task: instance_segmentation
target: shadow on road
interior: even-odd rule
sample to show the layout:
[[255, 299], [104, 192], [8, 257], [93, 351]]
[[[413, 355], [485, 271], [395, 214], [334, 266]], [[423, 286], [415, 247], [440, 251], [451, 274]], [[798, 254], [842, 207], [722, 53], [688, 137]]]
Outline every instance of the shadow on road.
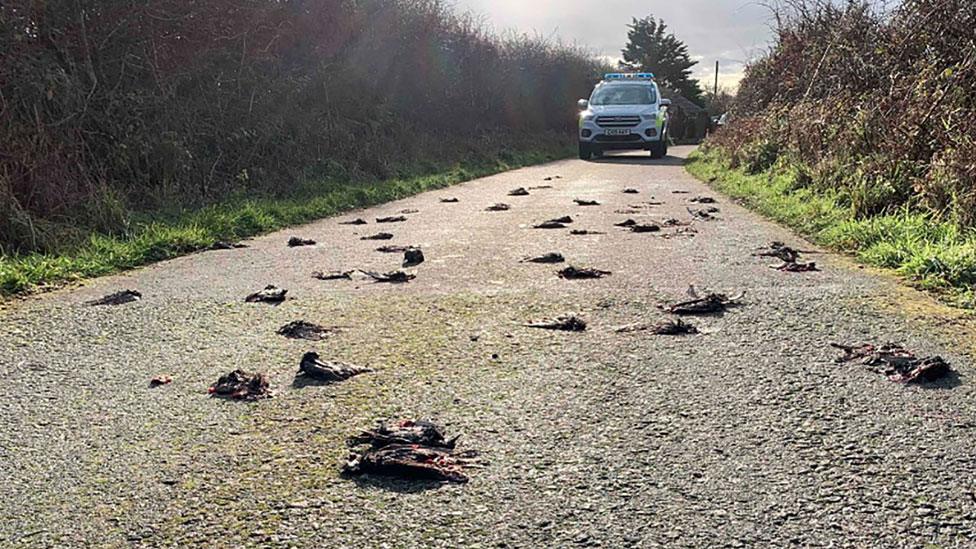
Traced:
[[685, 159], [680, 157], [670, 156], [660, 159], [653, 159], [648, 156], [641, 156], [630, 154], [622, 154], [618, 155], [608, 155], [599, 159], [591, 160], [590, 162], [601, 164], [624, 164], [654, 166], [683, 166], [685, 163]]

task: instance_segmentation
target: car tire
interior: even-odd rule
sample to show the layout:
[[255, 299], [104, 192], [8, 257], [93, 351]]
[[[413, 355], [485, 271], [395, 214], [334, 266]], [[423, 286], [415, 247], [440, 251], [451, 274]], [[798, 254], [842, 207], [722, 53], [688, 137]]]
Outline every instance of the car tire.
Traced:
[[592, 156], [591, 146], [587, 144], [583, 143], [579, 143], [579, 158], [582, 160], [590, 160]]
[[652, 159], [661, 159], [665, 157], [667, 153], [667, 145], [666, 141], [662, 140], [651, 144], [650, 155]]

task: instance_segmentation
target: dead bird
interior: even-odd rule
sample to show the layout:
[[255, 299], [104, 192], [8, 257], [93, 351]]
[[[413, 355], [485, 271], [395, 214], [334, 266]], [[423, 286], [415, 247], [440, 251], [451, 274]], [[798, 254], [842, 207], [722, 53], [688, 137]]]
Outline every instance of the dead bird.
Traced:
[[125, 290], [116, 292], [95, 300], [88, 301], [86, 304], [90, 306], [115, 306], [127, 304], [141, 300], [142, 296], [140, 292], [133, 290]]
[[464, 467], [472, 466], [479, 463], [474, 452], [456, 452], [445, 449], [415, 445], [401, 445], [397, 444], [375, 449], [368, 449], [352, 453], [342, 470], [343, 475], [352, 476], [366, 474], [377, 474], [409, 479], [419, 479], [458, 483], [466, 483], [470, 478], [462, 472]]
[[539, 190], [550, 189], [555, 188], [551, 185], [540, 185], [536, 186], [533, 186], [529, 187], [529, 190]]
[[329, 335], [337, 331], [335, 328], [328, 328], [309, 322], [300, 320], [288, 323], [277, 330], [277, 334], [290, 339], [298, 339], [314, 341], [319, 341], [324, 339]]
[[390, 240], [394, 238], [394, 235], [390, 233], [384, 233], [382, 232], [374, 235], [362, 237], [361, 240]]
[[690, 194], [690, 191], [682, 190], [674, 190], [673, 189], [672, 194]]
[[173, 381], [172, 377], [164, 375], [160, 376], [157, 376], [151, 379], [149, 383], [149, 388], [155, 388], [171, 384]]
[[563, 255], [555, 252], [551, 252], [540, 256], [526, 258], [522, 260], [522, 262], [544, 264], [553, 264], [564, 263], [565, 259]]
[[951, 367], [942, 357], [936, 356], [919, 358], [912, 352], [897, 344], [889, 343], [879, 346], [871, 344], [861, 344], [852, 346], [832, 343], [831, 346], [844, 351], [845, 355], [835, 360], [839, 363], [856, 361], [868, 367], [873, 371], [885, 375], [889, 380], [899, 383], [926, 382], [936, 381], [949, 375], [952, 371]]
[[306, 239], [294, 236], [292, 236], [288, 241], [287, 245], [290, 247], [294, 247], [313, 246], [317, 242], [311, 239]]
[[759, 257], [770, 257], [777, 258], [786, 263], [794, 263], [800, 258], [800, 251], [788, 246], [782, 242], [774, 241], [766, 248], [762, 248], [752, 255]]
[[520, 187], [509, 191], [508, 196], [527, 196], [530, 194], [528, 190], [522, 187]]
[[587, 230], [583, 229], [584, 230], [571, 230], [570, 234], [575, 236], [596, 235], [600, 235], [607, 234], [603, 232]]
[[625, 194], [639, 194], [640, 191], [636, 189], [632, 188], [627, 188], [622, 191]]
[[247, 248], [248, 246], [242, 243], [235, 243], [227, 241], [218, 241], [211, 245], [209, 249], [214, 251], [223, 250], [229, 250]]
[[653, 325], [649, 324], [639, 324], [624, 326], [615, 330], [617, 333], [627, 333], [645, 331], [649, 331], [656, 335], [679, 335], [698, 334], [699, 330], [694, 326], [680, 319], [676, 320], [666, 320]]
[[524, 324], [524, 326], [530, 328], [560, 331], [581, 332], [587, 330], [587, 322], [574, 315], [562, 316], [552, 320], [546, 320]]
[[669, 239], [680, 237], [685, 237], [694, 238], [698, 233], [698, 231], [692, 227], [682, 227], [672, 233], [662, 235], [662, 238]]
[[591, 268], [578, 268], [571, 266], [561, 270], [557, 273], [560, 278], [571, 280], [594, 279], [598, 279], [613, 274], [609, 271], [605, 271]]
[[395, 223], [404, 222], [408, 220], [406, 216], [400, 215], [396, 216], [392, 216], [377, 218], [376, 221], [378, 223]]
[[714, 204], [717, 202], [714, 198], [706, 196], [698, 196], [690, 199], [689, 201], [694, 203], [705, 204]]
[[630, 219], [626, 219], [628, 220], [615, 224], [616, 227], [620, 227], [627, 228], [635, 226], [638, 224], [636, 220]]
[[702, 315], [723, 312], [733, 305], [737, 304], [745, 294], [744, 292], [736, 296], [730, 297], [725, 294], [715, 293], [709, 293], [703, 296], [700, 296], [694, 286], [690, 286], [688, 294], [693, 299], [666, 307], [667, 311], [673, 314], [682, 315]]
[[562, 179], [562, 176], [556, 175], [556, 176], [545, 177], [544, 181], [552, 181], [558, 179]]
[[785, 272], [799, 273], [808, 272], [818, 272], [819, 270], [815, 262], [804, 263], [796, 262], [784, 262], [778, 265], [773, 265], [769, 268]]
[[255, 400], [271, 397], [270, 386], [267, 376], [261, 373], [251, 373], [238, 369], [220, 377], [216, 383], [209, 388], [209, 393], [214, 396], [238, 400]]
[[273, 285], [269, 285], [264, 289], [250, 295], [245, 298], [245, 302], [250, 303], [264, 302], [265, 303], [279, 304], [285, 301], [288, 290], [284, 289], [280, 289]]
[[404, 259], [402, 265], [405, 268], [413, 267], [424, 263], [425, 259], [423, 251], [419, 248], [409, 248], [404, 251]]
[[412, 246], [386, 245], [388, 246], [382, 246], [376, 249], [377, 252], [386, 253], [404, 253], [410, 249], [414, 247]]
[[395, 284], [406, 283], [416, 278], [416, 275], [397, 270], [387, 273], [365, 272], [363, 273], [378, 283], [390, 283]]
[[460, 201], [458, 198], [454, 197], [449, 197], [445, 198], [441, 198], [440, 201], [442, 203], [459, 203]]
[[695, 209], [687, 208], [687, 210], [692, 217], [699, 220], [706, 221], [711, 221], [717, 219], [710, 213], [704, 210]]
[[593, 200], [577, 199], [579, 198], [575, 199], [574, 198], [574, 202], [580, 206], [599, 206], [600, 202]]
[[340, 225], [365, 225], [369, 223], [366, 220], [359, 218], [349, 221], [339, 222]]
[[533, 226], [533, 228], [538, 229], [545, 229], [549, 230], [556, 229], [563, 229], [568, 228], [566, 224], [554, 221], [547, 221]]
[[419, 210], [415, 209], [405, 209], [398, 212], [401, 214], [407, 214], [405, 215], [415, 214], [419, 213]]
[[662, 225], [668, 227], [690, 226], [691, 223], [683, 221], [674, 218], [670, 218], [662, 221]]
[[511, 209], [509, 205], [502, 203], [498, 203], [493, 205], [486, 208], [486, 211], [495, 212], [507, 211]]
[[661, 231], [661, 227], [655, 224], [635, 224], [629, 227], [630, 231], [636, 233], [655, 233]]
[[624, 215], [635, 215], [644, 213], [640, 209], [635, 209], [629, 208], [631, 209], [618, 209], [614, 211], [614, 213]]
[[375, 429], [364, 431], [358, 435], [349, 438], [346, 443], [351, 446], [367, 444], [374, 449], [396, 444], [416, 445], [446, 449], [454, 449], [460, 436], [451, 439], [447, 439], [445, 430], [434, 422], [424, 420], [404, 419], [393, 424], [381, 423]]
[[569, 216], [563, 216], [563, 217], [552, 219], [546, 222], [551, 223], [555, 223], [570, 224], [574, 223], [573, 217]]
[[352, 280], [352, 275], [357, 271], [337, 271], [323, 272], [317, 271], [312, 273], [313, 278], [324, 281], [347, 280]]
[[371, 372], [370, 369], [340, 362], [322, 361], [317, 353], [313, 352], [308, 352], [302, 358], [298, 374], [315, 379], [320, 381], [333, 382], [343, 381], [360, 374]]

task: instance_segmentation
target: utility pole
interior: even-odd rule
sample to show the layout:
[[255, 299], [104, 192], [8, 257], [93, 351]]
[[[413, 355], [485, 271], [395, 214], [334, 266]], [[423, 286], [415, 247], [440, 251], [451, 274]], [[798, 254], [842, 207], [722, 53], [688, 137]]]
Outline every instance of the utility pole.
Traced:
[[720, 63], [717, 59], [715, 66], [715, 79], [714, 86], [713, 97], [717, 97], [718, 91], [719, 69]]

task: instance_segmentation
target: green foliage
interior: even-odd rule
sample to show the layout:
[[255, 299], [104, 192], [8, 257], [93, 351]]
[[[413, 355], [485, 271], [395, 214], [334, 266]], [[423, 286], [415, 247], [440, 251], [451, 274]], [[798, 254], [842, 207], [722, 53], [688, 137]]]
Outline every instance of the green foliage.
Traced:
[[930, 215], [905, 208], [860, 218], [848, 199], [835, 190], [803, 187], [804, 170], [781, 160], [772, 169], [756, 174], [751, 174], [742, 169], [731, 168], [726, 153], [713, 147], [694, 154], [687, 166], [690, 172], [769, 218], [792, 227], [821, 245], [853, 254], [866, 264], [893, 270], [921, 288], [936, 291], [954, 304], [976, 308], [976, 231], [962, 228], [956, 224], [935, 219]]
[[339, 213], [351, 209], [403, 198], [423, 191], [441, 188], [466, 180], [522, 166], [567, 157], [573, 152], [570, 145], [550, 136], [548, 140], [552, 145], [547, 147], [522, 143], [521, 153], [507, 148], [503, 152], [483, 151], [473, 155], [469, 161], [458, 164], [443, 163], [435, 167], [403, 168], [412, 175], [387, 180], [337, 179], [319, 179], [305, 183], [286, 197], [237, 198], [192, 211], [174, 212], [166, 216], [156, 214], [134, 224], [126, 233], [118, 235], [93, 234], [83, 243], [57, 254], [37, 253], [14, 256], [0, 255], [0, 296], [22, 294], [37, 288], [115, 272], [205, 249], [219, 241], [233, 241]]
[[680, 93], [685, 97], [699, 104], [703, 103], [703, 93], [697, 81], [691, 79], [692, 69], [698, 62], [691, 60], [687, 46], [672, 33], [667, 32], [668, 28], [663, 20], [655, 20], [652, 15], [641, 19], [634, 18], [629, 28], [628, 43], [622, 53], [624, 61], [630, 68], [654, 73], [658, 81], [665, 87]]

